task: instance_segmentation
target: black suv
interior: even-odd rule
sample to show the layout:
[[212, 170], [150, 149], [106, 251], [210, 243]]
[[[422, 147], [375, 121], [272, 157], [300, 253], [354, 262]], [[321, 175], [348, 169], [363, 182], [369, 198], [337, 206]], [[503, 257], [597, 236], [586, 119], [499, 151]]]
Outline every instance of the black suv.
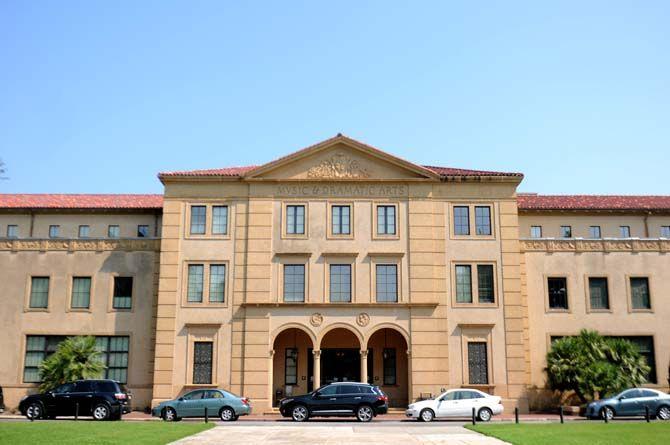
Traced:
[[96, 420], [117, 420], [121, 419], [122, 414], [130, 412], [130, 406], [131, 396], [121, 384], [112, 380], [81, 380], [65, 384], [45, 393], [30, 395], [23, 398], [19, 405], [20, 412], [27, 417], [38, 419], [43, 418], [52, 419], [58, 416], [74, 416], [75, 414], [83, 416], [91, 416]]
[[334, 416], [338, 417], [355, 416], [362, 422], [370, 422], [375, 415], [388, 413], [388, 398], [379, 387], [363, 383], [339, 382], [323, 386], [310, 394], [282, 399], [279, 406], [280, 413], [285, 417], [289, 417], [298, 422], [306, 421], [309, 417], [322, 416]]

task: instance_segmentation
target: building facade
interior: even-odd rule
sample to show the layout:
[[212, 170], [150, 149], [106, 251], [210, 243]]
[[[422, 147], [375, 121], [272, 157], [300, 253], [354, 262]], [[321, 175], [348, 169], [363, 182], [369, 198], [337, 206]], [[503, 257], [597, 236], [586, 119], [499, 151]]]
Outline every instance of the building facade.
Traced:
[[0, 343], [7, 359], [0, 363], [0, 382], [10, 409], [39, 382], [38, 364], [68, 335], [96, 335], [108, 376], [128, 384], [138, 410], [197, 387], [220, 387], [251, 398], [257, 411], [270, 411], [280, 397], [305, 392], [331, 381], [366, 381], [381, 386], [395, 407], [452, 387], [475, 387], [502, 396], [508, 408], [536, 409], [552, 402], [545, 389], [544, 360], [552, 339], [588, 328], [635, 341], [653, 368], [648, 385], [667, 389], [670, 345], [662, 330], [670, 320], [670, 197], [542, 196], [516, 193], [524, 175], [416, 165], [341, 135], [260, 166], [161, 173], [164, 195], [0, 195], [0, 276], [3, 325], [8, 328]]

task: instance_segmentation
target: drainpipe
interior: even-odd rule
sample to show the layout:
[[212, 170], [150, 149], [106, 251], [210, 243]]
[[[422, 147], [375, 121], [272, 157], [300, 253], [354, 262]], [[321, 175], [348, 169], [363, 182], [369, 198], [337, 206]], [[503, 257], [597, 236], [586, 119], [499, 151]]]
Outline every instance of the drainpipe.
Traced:
[[32, 210], [29, 212], [30, 216], [30, 220], [29, 237], [32, 238], [33, 236], [34, 229], [34, 225], [35, 215], [33, 211]]
[[649, 238], [649, 231], [648, 218], [651, 213], [652, 212], [647, 212], [644, 217], [644, 224], [645, 234], [645, 238]]

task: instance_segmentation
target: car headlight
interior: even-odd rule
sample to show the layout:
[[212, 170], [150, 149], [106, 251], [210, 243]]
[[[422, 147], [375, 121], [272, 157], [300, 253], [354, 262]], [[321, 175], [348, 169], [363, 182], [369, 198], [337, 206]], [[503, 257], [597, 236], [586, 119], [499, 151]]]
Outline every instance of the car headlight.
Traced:
[[408, 404], [408, 409], [413, 410], [415, 408], [414, 404], [410, 404], [409, 406]]

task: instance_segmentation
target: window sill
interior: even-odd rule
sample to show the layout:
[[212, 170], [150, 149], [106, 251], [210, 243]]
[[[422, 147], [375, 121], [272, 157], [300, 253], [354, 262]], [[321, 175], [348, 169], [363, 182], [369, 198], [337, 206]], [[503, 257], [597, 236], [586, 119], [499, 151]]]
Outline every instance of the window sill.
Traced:
[[30, 308], [24, 308], [24, 313], [35, 312], [40, 313], [38, 312], [47, 313], [51, 311], [47, 308], [32, 308], [28, 307]]
[[630, 308], [629, 313], [646, 313], [653, 314], [655, 310], [651, 309], [631, 309]]

